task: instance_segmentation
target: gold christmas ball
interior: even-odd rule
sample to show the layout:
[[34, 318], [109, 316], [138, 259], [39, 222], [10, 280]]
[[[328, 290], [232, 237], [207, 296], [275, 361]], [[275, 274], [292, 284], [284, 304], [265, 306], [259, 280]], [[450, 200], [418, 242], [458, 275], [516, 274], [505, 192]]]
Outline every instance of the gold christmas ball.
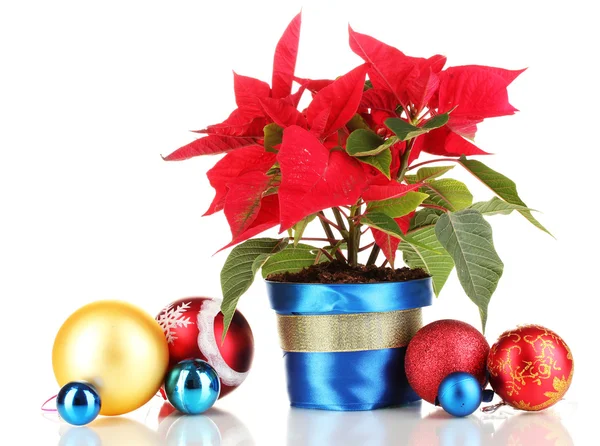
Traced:
[[168, 367], [169, 355], [167, 341], [161, 328], [153, 317], [135, 306], [125, 302], [106, 300], [91, 303], [79, 309], [68, 318], [60, 329], [55, 339], [52, 356], [54, 374], [60, 387], [71, 381], [86, 381], [94, 385], [98, 391], [101, 401], [100, 415], [120, 415], [134, 410], [142, 406], [154, 396], [162, 384]]

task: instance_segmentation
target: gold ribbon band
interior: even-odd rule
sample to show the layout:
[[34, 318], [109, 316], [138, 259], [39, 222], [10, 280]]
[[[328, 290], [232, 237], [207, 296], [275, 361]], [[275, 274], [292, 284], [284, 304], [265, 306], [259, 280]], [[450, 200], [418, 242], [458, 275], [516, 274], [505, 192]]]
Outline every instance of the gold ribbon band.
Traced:
[[281, 348], [288, 352], [341, 352], [373, 350], [402, 347], [407, 345], [410, 340], [422, 326], [422, 317], [421, 308], [416, 309], [387, 312], [300, 316], [294, 315], [277, 315]]

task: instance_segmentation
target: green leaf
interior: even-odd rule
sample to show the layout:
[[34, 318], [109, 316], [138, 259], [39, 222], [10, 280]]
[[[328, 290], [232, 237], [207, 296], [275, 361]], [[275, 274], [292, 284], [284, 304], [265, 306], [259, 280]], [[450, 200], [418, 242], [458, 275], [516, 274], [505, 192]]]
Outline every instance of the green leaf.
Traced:
[[299, 242], [302, 237], [305, 230], [309, 223], [315, 220], [316, 214], [312, 214], [305, 218], [300, 221], [293, 226], [293, 242], [294, 246], [298, 246]]
[[416, 175], [408, 175], [404, 177], [410, 185], [411, 184], [427, 182], [443, 175], [453, 168], [455, 166], [437, 166], [435, 167], [426, 167], [419, 169]]
[[449, 118], [449, 113], [443, 113], [432, 118], [421, 127], [415, 126], [399, 118], [389, 118], [384, 121], [385, 125], [397, 136], [400, 141], [405, 141], [426, 133], [434, 129], [441, 127], [447, 123]]
[[438, 128], [443, 126], [448, 123], [449, 119], [449, 115], [450, 111], [448, 113], [440, 114], [433, 117], [426, 122], [421, 128], [424, 129], [430, 130]]
[[384, 174], [388, 179], [391, 179], [391, 175], [390, 171], [392, 160], [391, 149], [387, 149], [376, 155], [372, 156], [365, 156], [357, 157], [357, 160], [370, 165], [374, 167]]
[[478, 306], [484, 332], [487, 319], [487, 309], [492, 295], [503, 272], [503, 264], [494, 247], [491, 227], [483, 217], [481, 213], [474, 209], [467, 209], [454, 213], [446, 213], [441, 216], [435, 226], [435, 233], [440, 243], [452, 257], [455, 263], [459, 280], [468, 297]]
[[224, 340], [232, 319], [240, 297], [246, 292], [253, 282], [256, 272], [265, 262], [270, 256], [282, 250], [289, 244], [289, 238], [278, 239], [262, 238], [248, 240], [234, 248], [229, 255], [220, 274], [223, 299], [221, 306], [221, 311], [224, 317], [223, 322], [223, 338]]
[[281, 144], [283, 135], [283, 128], [275, 123], [267, 124], [263, 129], [264, 135], [264, 146], [266, 151], [275, 153], [278, 151], [275, 148], [276, 145]]
[[454, 267], [454, 263], [452, 258], [442, 246], [437, 239], [434, 226], [429, 226], [413, 231], [409, 231], [410, 236], [421, 243], [436, 249], [437, 253], [431, 250], [424, 250], [417, 246], [412, 245], [404, 241], [397, 246], [403, 253], [404, 262], [411, 268], [422, 268], [432, 276], [433, 288], [436, 296], [438, 296]]
[[424, 200], [428, 198], [428, 195], [424, 193], [411, 191], [402, 196], [383, 200], [369, 202], [367, 206], [367, 213], [374, 212], [381, 212], [393, 218], [401, 217], [415, 210]]
[[385, 214], [380, 212], [370, 212], [370, 213], [363, 215], [360, 220], [361, 223], [370, 227], [372, 227], [397, 238], [400, 238], [404, 235], [400, 229], [397, 223], [392, 218]]
[[385, 140], [372, 131], [367, 129], [358, 129], [349, 134], [346, 144], [346, 149], [349, 154], [353, 156], [360, 155], [370, 155], [372, 151], [383, 144]]
[[425, 208], [417, 211], [411, 220], [409, 230], [408, 232], [410, 233], [416, 230], [424, 228], [430, 226], [434, 226], [437, 222], [439, 218], [444, 212], [440, 210], [435, 209]]
[[[527, 208], [527, 205], [522, 201], [517, 192], [516, 184], [511, 180], [505, 176], [493, 170], [481, 162], [474, 160], [469, 160], [462, 156], [459, 161], [464, 167], [485, 184], [495, 193], [506, 202], [513, 204], [522, 206]], [[554, 237], [537, 219], [535, 219], [529, 210], [518, 210], [524, 217], [536, 227]]]
[[372, 131], [365, 129], [357, 129], [350, 134], [346, 143], [346, 151], [352, 156], [360, 157], [376, 155], [382, 152], [398, 141], [398, 139], [394, 137], [385, 140]]
[[468, 209], [475, 209], [484, 215], [492, 215], [501, 214], [506, 215], [510, 214], [513, 210], [522, 211], [534, 211], [524, 206], [513, 204], [506, 202], [497, 197], [493, 197], [491, 200], [484, 202], [478, 202], [471, 205]]
[[457, 211], [466, 208], [472, 204], [473, 197], [465, 184], [457, 180], [451, 179], [441, 179], [428, 182], [420, 190], [428, 194], [429, 198], [423, 202], [427, 204], [438, 206], [451, 211]]
[[[290, 245], [281, 251], [269, 257], [262, 267], [262, 275], [265, 279], [268, 275], [286, 272], [298, 272], [307, 267], [311, 266], [317, 262], [317, 255], [319, 248], [304, 244], [299, 244], [295, 246]], [[319, 262], [327, 261], [326, 257], [322, 256]]]
[[381, 212], [372, 212], [366, 214], [361, 217], [360, 222], [365, 225], [379, 230], [389, 235], [403, 240], [427, 250], [435, 250], [434, 248], [419, 242], [418, 240], [414, 240], [411, 236], [402, 233], [402, 232], [395, 220], [391, 217]]
[[439, 243], [435, 234], [435, 225], [439, 219], [443, 212], [439, 210], [426, 208], [417, 211], [411, 220], [411, 224], [408, 233], [413, 239], [417, 240], [421, 243], [434, 248], [437, 252], [430, 250], [424, 250], [418, 247], [404, 242], [400, 243], [398, 247], [403, 253], [403, 257], [405, 262], [409, 267], [414, 268], [420, 267], [424, 269], [432, 276], [433, 288], [436, 296], [438, 296], [454, 266], [452, 258]]
[[350, 132], [352, 132], [358, 129], [363, 129], [370, 130], [370, 128], [364, 120], [361, 115], [357, 114], [355, 114], [351, 119], [346, 125], [346, 126]]

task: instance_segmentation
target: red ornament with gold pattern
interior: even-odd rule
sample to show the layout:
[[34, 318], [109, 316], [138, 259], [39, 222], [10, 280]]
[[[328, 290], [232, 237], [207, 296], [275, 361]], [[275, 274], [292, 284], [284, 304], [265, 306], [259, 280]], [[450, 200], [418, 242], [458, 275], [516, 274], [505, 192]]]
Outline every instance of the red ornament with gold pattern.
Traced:
[[574, 366], [572, 353], [566, 343], [553, 331], [538, 325], [528, 325], [504, 332], [491, 348], [487, 363], [490, 384], [495, 392], [508, 404], [518, 409], [529, 411], [537, 411], [545, 409], [553, 405], [561, 399], [567, 391], [572, 381]]
[[220, 311], [221, 300], [205, 297], [193, 297], [178, 300], [165, 307], [156, 318], [166, 336], [169, 350], [169, 368], [184, 359], [201, 359], [207, 361], [217, 372], [221, 381], [221, 390], [220, 397], [225, 396], [240, 385], [245, 380], [252, 362], [254, 350], [254, 344], [253, 335], [249, 324], [241, 312], [236, 311], [225, 339], [221, 343], [223, 328], [223, 315]]

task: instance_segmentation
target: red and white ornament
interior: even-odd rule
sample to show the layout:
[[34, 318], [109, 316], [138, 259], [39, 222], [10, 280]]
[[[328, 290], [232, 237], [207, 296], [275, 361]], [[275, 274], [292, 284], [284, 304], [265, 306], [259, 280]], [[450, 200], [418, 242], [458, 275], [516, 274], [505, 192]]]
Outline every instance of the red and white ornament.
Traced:
[[239, 386], [245, 379], [251, 366], [254, 350], [254, 343], [252, 331], [247, 321], [241, 313], [236, 310], [227, 334], [223, 343], [221, 343], [223, 328], [223, 315], [220, 311], [221, 300], [206, 297], [192, 297], [178, 300], [165, 307], [156, 318], [164, 332], [168, 343], [170, 367], [183, 360], [196, 358], [206, 360], [217, 372], [221, 380], [221, 398]]

